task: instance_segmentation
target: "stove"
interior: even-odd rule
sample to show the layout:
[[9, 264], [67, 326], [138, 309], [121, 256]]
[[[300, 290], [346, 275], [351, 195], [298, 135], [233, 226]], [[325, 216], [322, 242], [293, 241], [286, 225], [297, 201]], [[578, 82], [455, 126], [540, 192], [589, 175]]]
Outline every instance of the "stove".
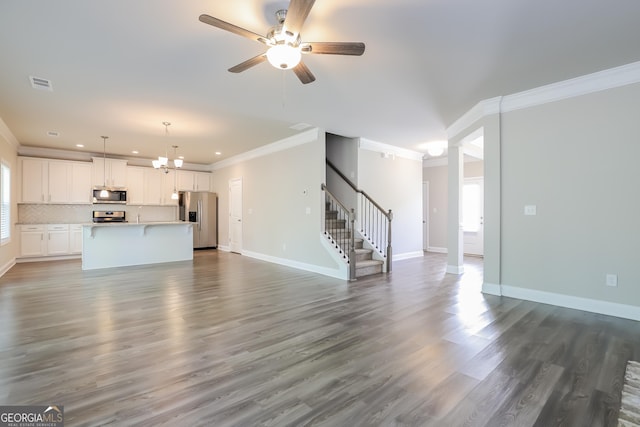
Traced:
[[126, 218], [125, 211], [93, 211], [93, 223], [109, 223], [114, 222], [121, 223], [126, 222]]

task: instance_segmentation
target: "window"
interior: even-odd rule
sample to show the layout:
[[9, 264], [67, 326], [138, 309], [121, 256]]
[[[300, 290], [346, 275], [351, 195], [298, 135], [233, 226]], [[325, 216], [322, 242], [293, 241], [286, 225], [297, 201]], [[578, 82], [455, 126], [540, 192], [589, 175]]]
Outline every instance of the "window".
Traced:
[[3, 161], [0, 164], [0, 244], [7, 244], [10, 240], [10, 221], [11, 203], [10, 199], [11, 189], [11, 173], [9, 164]]

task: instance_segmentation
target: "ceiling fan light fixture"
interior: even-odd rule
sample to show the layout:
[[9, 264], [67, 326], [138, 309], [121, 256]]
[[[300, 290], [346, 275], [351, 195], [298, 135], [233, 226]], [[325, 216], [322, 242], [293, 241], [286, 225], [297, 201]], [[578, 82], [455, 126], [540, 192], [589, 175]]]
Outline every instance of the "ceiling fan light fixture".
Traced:
[[296, 48], [288, 44], [278, 44], [271, 47], [266, 53], [268, 61], [276, 68], [281, 69], [291, 69], [298, 65], [301, 59], [301, 53], [299, 48]]

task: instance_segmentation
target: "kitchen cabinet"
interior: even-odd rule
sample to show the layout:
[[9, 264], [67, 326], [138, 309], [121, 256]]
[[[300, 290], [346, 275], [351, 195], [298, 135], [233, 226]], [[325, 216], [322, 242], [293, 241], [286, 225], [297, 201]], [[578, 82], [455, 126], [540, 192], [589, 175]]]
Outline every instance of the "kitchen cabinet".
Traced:
[[173, 205], [177, 206], [178, 203], [178, 199], [171, 199], [175, 189], [177, 192], [177, 178], [175, 170], [171, 170], [166, 174], [164, 174], [163, 178], [162, 193], [163, 205]]
[[38, 256], [42, 256], [46, 255], [46, 243], [45, 239], [46, 229], [44, 225], [22, 225], [20, 228], [20, 238], [21, 246], [20, 253], [22, 257]]
[[126, 187], [127, 183], [127, 160], [93, 157], [93, 186], [101, 186], [105, 185], [108, 187]]
[[132, 205], [140, 205], [144, 204], [144, 197], [145, 193], [144, 184], [144, 174], [145, 170], [150, 168], [128, 166], [127, 169], [127, 204]]
[[20, 157], [21, 181], [20, 203], [69, 204], [90, 204], [91, 186], [91, 164], [84, 162], [79, 162]]
[[83, 242], [82, 225], [80, 224], [73, 224], [69, 226], [69, 234], [70, 254], [82, 254], [82, 240]]
[[53, 255], [66, 255], [70, 253], [70, 243], [69, 224], [49, 224], [47, 227], [47, 244], [46, 255], [52, 256]]
[[162, 188], [164, 172], [151, 168], [145, 168], [144, 175], [144, 204], [153, 205], [162, 205]]
[[20, 225], [20, 257], [66, 256], [76, 254], [82, 254], [82, 224], [30, 224], [30, 225]]
[[92, 185], [91, 187], [92, 168], [91, 164], [87, 162], [77, 162], [71, 164], [71, 177], [69, 185], [69, 198], [68, 202], [74, 204], [90, 204], [92, 201]]
[[207, 172], [198, 172], [194, 171], [178, 170], [177, 173], [177, 189], [180, 191], [210, 191], [210, 178], [211, 174]]

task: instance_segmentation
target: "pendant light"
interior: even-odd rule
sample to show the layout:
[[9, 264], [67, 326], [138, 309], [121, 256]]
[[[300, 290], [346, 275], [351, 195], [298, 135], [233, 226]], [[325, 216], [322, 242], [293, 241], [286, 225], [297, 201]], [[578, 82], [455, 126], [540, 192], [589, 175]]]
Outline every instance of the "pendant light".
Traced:
[[[168, 154], [166, 148], [169, 145], [165, 143], [165, 156], [159, 156], [157, 160], [152, 160], [153, 167], [157, 169], [162, 169], [165, 173], [169, 173], [169, 163]], [[183, 160], [178, 158], [174, 158], [173, 163], [174, 168], [181, 168], [183, 164]], [[166, 140], [168, 143], [168, 127], [172, 124], [166, 121], [161, 123], [165, 126], [165, 134]], [[174, 149], [174, 157], [175, 157], [175, 150], [178, 146], [172, 146]]]
[[106, 188], [106, 140], [110, 137], [106, 136], [100, 136], [103, 140], [103, 188], [100, 193], [100, 197], [105, 198], [107, 198], [109, 194]]
[[171, 197], [172, 200], [178, 200], [177, 185], [177, 168], [180, 168], [182, 165], [182, 159], [177, 158], [177, 150], [178, 146], [177, 145], [173, 145], [174, 153], [174, 161], [173, 161], [175, 169], [174, 174], [174, 188]]

